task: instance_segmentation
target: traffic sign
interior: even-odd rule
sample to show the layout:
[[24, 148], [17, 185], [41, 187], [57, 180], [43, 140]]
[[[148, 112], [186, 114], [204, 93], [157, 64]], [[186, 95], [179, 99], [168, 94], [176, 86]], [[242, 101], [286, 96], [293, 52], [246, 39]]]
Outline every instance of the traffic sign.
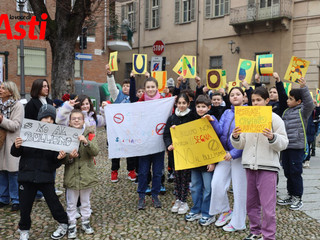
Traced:
[[150, 72], [155, 71], [162, 71], [162, 64], [163, 58], [161, 57], [154, 57], [154, 55], [151, 59]]
[[154, 54], [159, 55], [161, 55], [163, 53], [164, 49], [164, 44], [161, 40], [157, 40], [153, 45], [153, 50]]
[[79, 53], [75, 53], [75, 59], [78, 60], [92, 60], [92, 54]]

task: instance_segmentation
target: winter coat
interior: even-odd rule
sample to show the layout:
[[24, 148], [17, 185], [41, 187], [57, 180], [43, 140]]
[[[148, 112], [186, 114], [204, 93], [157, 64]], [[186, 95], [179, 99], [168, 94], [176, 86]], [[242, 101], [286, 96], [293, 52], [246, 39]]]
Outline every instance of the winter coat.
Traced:
[[239, 149], [243, 149], [242, 157], [242, 161], [243, 167], [253, 170], [259, 170], [280, 171], [280, 165], [279, 160], [281, 151], [286, 149], [289, 141], [286, 133], [285, 126], [283, 121], [276, 113], [272, 113], [272, 129], [274, 137], [271, 141], [261, 133], [241, 133], [238, 139], [236, 139], [230, 136], [231, 143], [235, 148]]
[[113, 75], [107, 76], [108, 87], [109, 93], [110, 91], [110, 96], [114, 103], [130, 103], [130, 99], [129, 95], [124, 94], [122, 91], [122, 90], [117, 89], [114, 77]]
[[6, 130], [7, 130], [5, 141], [4, 145], [1, 147], [0, 152], [0, 171], [2, 171], [17, 172], [19, 167], [19, 161], [20, 157], [15, 157], [10, 154], [11, 147], [17, 137], [19, 137], [22, 124], [24, 116], [24, 108], [22, 104], [18, 101], [16, 101], [16, 102], [12, 107], [11, 111], [10, 118], [8, 119], [4, 117], [3, 118], [2, 122], [0, 123], [0, 127]]
[[214, 115], [217, 120], [219, 121], [222, 115], [227, 108], [225, 107], [227, 106], [211, 106], [211, 108], [208, 113], [208, 114], [213, 115]]
[[315, 140], [315, 136], [317, 132], [318, 128], [318, 123], [315, 123], [314, 120], [318, 120], [318, 117], [320, 113], [320, 107], [316, 107], [311, 114], [311, 115], [308, 120], [307, 131], [307, 141], [310, 143], [314, 141]]
[[[31, 98], [27, 104], [26, 103], [25, 110], [25, 118], [36, 120], [37, 120], [39, 110], [43, 104], [42, 103], [39, 98]], [[47, 97], [46, 98], [47, 104], [53, 105], [53, 101]]]
[[11, 149], [11, 154], [17, 157], [21, 157], [19, 165], [18, 182], [45, 183], [54, 183], [54, 173], [56, 169], [61, 165], [61, 160], [57, 159], [59, 152], [47, 150], [25, 147], [21, 146], [20, 148], [16, 148], [13, 142]]
[[83, 135], [88, 140], [88, 144], [86, 147], [81, 141], [78, 152], [79, 154], [78, 158], [70, 159], [69, 154], [62, 163], [65, 164], [64, 181], [64, 187], [75, 190], [79, 190], [88, 189], [93, 187], [99, 184], [98, 179], [96, 172], [95, 166], [94, 157], [98, 155], [99, 151], [98, 144], [95, 136], [90, 142], [89, 138], [89, 134], [94, 134], [95, 131], [93, 127], [86, 127], [85, 131]]

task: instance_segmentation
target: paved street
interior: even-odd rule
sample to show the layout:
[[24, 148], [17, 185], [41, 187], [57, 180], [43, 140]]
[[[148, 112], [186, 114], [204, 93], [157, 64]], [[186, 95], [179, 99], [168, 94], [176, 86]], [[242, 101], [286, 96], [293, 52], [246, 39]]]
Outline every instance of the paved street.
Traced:
[[[163, 204], [163, 209], [156, 209], [152, 206], [151, 198], [147, 197], [147, 207], [145, 211], [138, 211], [136, 208], [138, 197], [136, 191], [137, 185], [126, 180], [126, 165], [125, 161], [121, 161], [120, 181], [117, 183], [110, 183], [110, 172], [111, 162], [107, 160], [107, 155], [105, 143], [105, 132], [101, 130], [97, 133], [100, 141], [101, 152], [97, 158], [97, 170], [99, 174], [100, 185], [93, 190], [92, 199], [92, 225], [95, 231], [94, 235], [86, 235], [79, 229], [80, 221], [78, 221], [78, 239], [175, 239], [242, 239], [249, 234], [249, 230], [233, 233], [226, 233], [221, 229], [211, 225], [207, 227], [201, 227], [197, 222], [185, 222], [184, 217], [180, 215], [172, 214], [170, 211], [174, 198], [172, 194], [174, 184], [166, 183], [167, 193], [160, 197]], [[320, 240], [320, 188], [320, 152], [318, 149], [316, 158], [311, 158], [311, 168], [304, 170], [305, 187], [304, 204], [303, 211], [290, 211], [287, 207], [277, 206], [277, 239], [290, 240], [306, 240], [313, 239]], [[52, 217], [47, 207], [45, 202], [35, 202], [32, 215], [32, 226], [30, 234], [30, 240], [48, 239], [56, 227], [56, 223]], [[0, 209], [0, 239], [18, 239], [19, 235], [16, 230], [19, 219], [19, 213], [11, 213], [9, 208]], [[60, 168], [57, 173], [57, 187], [62, 190], [63, 168]], [[282, 173], [280, 179], [279, 190], [281, 195], [285, 195], [285, 180]], [[62, 195], [60, 199], [65, 206], [65, 199]], [[189, 204], [191, 204], [191, 197], [189, 197]]]

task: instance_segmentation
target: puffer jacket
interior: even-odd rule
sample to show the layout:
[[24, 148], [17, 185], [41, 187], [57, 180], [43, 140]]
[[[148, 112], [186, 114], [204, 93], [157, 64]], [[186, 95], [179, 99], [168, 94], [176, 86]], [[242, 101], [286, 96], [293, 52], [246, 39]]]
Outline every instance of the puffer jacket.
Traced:
[[313, 101], [309, 91], [308, 86], [301, 88], [302, 98], [302, 103], [295, 107], [291, 108], [287, 108], [284, 112], [282, 117], [284, 121], [289, 141], [288, 149], [304, 149], [306, 145], [306, 135], [307, 123], [308, 119], [312, 112], [314, 108]]
[[75, 190], [79, 190], [91, 188], [98, 184], [98, 179], [96, 173], [95, 167], [94, 156], [98, 156], [99, 150], [97, 142], [96, 137], [93, 137], [93, 139], [89, 140], [89, 134], [94, 134], [94, 127], [90, 127], [85, 129], [84, 135], [88, 141], [88, 145], [86, 147], [81, 141], [78, 152], [79, 153], [79, 157], [72, 159], [70, 159], [68, 154], [63, 163], [65, 164], [64, 181], [64, 187]]

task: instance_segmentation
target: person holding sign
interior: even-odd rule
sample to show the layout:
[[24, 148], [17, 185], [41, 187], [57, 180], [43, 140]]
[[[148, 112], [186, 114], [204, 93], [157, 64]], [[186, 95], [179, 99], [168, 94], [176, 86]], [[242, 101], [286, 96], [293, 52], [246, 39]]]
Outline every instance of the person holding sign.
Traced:
[[[227, 152], [224, 158], [224, 161], [219, 162], [216, 167], [212, 180], [211, 186], [212, 190], [209, 214], [214, 215], [220, 214], [219, 218], [214, 224], [219, 227], [223, 226], [223, 230], [229, 232], [244, 230], [246, 227], [245, 223], [246, 219], [246, 175], [241, 163], [242, 150], [235, 149], [231, 144], [230, 137], [235, 126], [234, 106], [243, 106], [244, 93], [241, 87], [233, 87], [229, 93], [229, 98], [232, 105], [231, 109], [227, 109], [223, 114], [219, 122], [215, 121], [213, 122], [217, 129], [217, 133], [223, 146]], [[231, 209], [230, 209], [227, 191], [230, 185], [232, 179], [234, 202], [233, 213]], [[231, 219], [228, 225], [227, 223]]]
[[[247, 212], [250, 224], [250, 234], [243, 240], [260, 239], [261, 233], [264, 240], [275, 240], [276, 228], [276, 196], [277, 174], [280, 169], [279, 157], [282, 150], [286, 149], [289, 142], [287, 136], [283, 120], [275, 113], [272, 113], [272, 129], [264, 129], [262, 133], [241, 133], [241, 129], [237, 126], [232, 133], [231, 143], [235, 148], [243, 150], [242, 159], [242, 164], [245, 169], [247, 178]], [[267, 106], [270, 99], [267, 89], [259, 87], [254, 90], [251, 98], [253, 106]]]
[[[16, 157], [21, 157], [19, 165], [18, 181], [19, 183], [20, 211], [20, 219], [19, 223], [20, 235], [20, 240], [25, 240], [29, 239], [29, 232], [31, 225], [31, 221], [30, 217], [37, 190], [40, 190], [43, 194], [49, 208], [55, 220], [59, 222], [59, 225], [57, 229], [51, 236], [52, 239], [59, 239], [63, 238], [67, 231], [68, 225], [68, 217], [55, 191], [54, 183], [55, 183], [54, 175], [56, 168], [61, 166], [60, 160], [66, 156], [66, 153], [62, 151], [58, 152], [21, 146], [23, 141], [21, 137], [17, 137], [11, 148], [11, 154]], [[53, 123], [56, 116], [56, 109], [51, 105], [44, 104], [40, 109], [38, 115], [38, 121], [49, 123]]]

